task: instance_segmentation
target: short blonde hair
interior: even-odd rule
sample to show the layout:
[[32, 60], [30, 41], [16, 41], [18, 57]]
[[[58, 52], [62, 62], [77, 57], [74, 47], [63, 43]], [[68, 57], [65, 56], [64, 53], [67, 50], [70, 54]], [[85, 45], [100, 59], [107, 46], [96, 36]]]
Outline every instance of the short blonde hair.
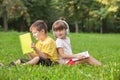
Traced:
[[47, 32], [47, 24], [42, 20], [38, 20], [36, 21], [31, 25], [29, 29], [31, 33], [33, 27], [34, 29], [35, 27], [38, 31], [42, 31], [40, 30], [44, 29], [46, 34]]

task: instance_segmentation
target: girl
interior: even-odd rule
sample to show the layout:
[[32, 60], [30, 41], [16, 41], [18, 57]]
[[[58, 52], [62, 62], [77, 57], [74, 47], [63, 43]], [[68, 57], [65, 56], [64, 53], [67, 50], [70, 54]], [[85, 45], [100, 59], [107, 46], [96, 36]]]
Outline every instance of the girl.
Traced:
[[99, 61], [94, 58], [90, 56], [89, 56], [88, 52], [84, 52], [81, 54], [73, 54], [72, 51], [69, 37], [67, 37], [67, 35], [69, 32], [69, 26], [66, 21], [62, 20], [58, 20], [54, 22], [52, 26], [54, 36], [56, 37], [56, 44], [58, 53], [59, 61], [60, 64], [66, 64], [70, 65], [75, 64], [87, 63], [91, 65], [95, 65], [100, 66], [101, 64]]

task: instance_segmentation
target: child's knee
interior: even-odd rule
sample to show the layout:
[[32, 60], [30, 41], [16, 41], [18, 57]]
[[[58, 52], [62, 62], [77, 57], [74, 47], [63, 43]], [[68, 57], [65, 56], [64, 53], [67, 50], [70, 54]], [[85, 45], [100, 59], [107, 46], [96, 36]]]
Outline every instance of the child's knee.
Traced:
[[37, 57], [34, 58], [37, 60], [39, 60], [40, 59], [38, 55]]

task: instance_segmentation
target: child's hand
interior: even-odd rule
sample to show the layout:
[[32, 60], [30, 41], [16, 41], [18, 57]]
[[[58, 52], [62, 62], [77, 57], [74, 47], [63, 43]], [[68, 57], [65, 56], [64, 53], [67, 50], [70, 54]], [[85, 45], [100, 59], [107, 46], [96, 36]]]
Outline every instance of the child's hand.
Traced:
[[87, 57], [83, 55], [77, 55], [76, 58], [79, 59], [85, 59]]
[[32, 42], [31, 44], [31, 48], [36, 48], [35, 43]]

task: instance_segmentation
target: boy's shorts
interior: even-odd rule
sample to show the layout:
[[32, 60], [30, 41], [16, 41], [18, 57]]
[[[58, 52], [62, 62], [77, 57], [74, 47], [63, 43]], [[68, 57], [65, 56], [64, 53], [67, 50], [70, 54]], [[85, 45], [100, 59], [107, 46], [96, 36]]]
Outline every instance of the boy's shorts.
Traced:
[[[44, 58], [39, 56], [39, 60], [37, 64], [37, 65], [50, 66], [57, 64], [58, 64], [58, 62], [54, 62], [49, 59], [44, 59]], [[21, 63], [25, 63], [31, 60], [29, 59], [20, 59]]]
[[39, 60], [37, 64], [38, 64], [46, 66], [51, 66], [57, 64], [58, 64], [58, 62], [54, 62], [49, 59], [44, 59], [43, 57], [39, 57]]

